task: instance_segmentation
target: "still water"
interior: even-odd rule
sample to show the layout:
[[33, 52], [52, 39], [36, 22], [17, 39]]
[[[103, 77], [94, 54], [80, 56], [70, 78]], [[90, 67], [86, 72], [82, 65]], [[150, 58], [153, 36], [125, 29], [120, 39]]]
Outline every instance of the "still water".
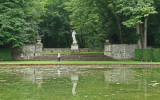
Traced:
[[160, 68], [156, 67], [140, 67], [142, 68], [122, 67], [124, 68], [119, 67], [113, 68], [115, 67], [99, 66], [82, 66], [84, 67], [76, 66], [42, 66], [40, 67], [0, 67], [0, 100], [160, 100]]

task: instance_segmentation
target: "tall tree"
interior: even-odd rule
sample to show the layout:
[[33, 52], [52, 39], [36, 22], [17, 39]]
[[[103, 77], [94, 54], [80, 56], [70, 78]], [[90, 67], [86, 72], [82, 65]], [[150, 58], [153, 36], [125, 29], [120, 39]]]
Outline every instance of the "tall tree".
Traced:
[[[147, 48], [147, 20], [149, 15], [157, 13], [156, 12], [154, 6], [152, 4], [155, 2], [152, 0], [129, 0], [131, 1], [125, 0], [116, 0], [115, 2], [117, 6], [120, 10], [117, 12], [120, 13], [124, 14], [124, 15], [129, 17], [130, 18], [122, 23], [128, 27], [135, 27], [136, 25], [136, 29], [138, 34], [142, 33], [142, 35], [140, 39], [138, 41], [139, 48]], [[142, 26], [143, 24], [144, 26], [144, 27]]]
[[96, 3], [98, 1], [94, 0], [72, 0], [69, 2], [65, 4], [67, 5], [66, 9], [71, 12], [70, 18], [71, 20], [71, 27], [76, 29], [78, 38], [78, 41], [80, 45], [80, 47], [89, 47], [93, 48], [97, 47], [101, 47], [103, 46], [102, 44], [104, 41], [104, 35], [101, 30], [102, 26], [100, 21], [99, 10]]
[[70, 27], [69, 12], [64, 9], [65, 7], [64, 2], [65, 4], [66, 0], [48, 0], [46, 3], [45, 7], [46, 11], [45, 9], [45, 14], [41, 17], [43, 21], [39, 24], [40, 28], [40, 34], [44, 34], [43, 40], [42, 41], [44, 45], [44, 47], [50, 48], [53, 47], [70, 47], [71, 41], [71, 34]]
[[[35, 7], [33, 6], [33, 2], [37, 0], [33, 0], [13, 0], [1, 0], [0, 3], [0, 45], [3, 45], [8, 46], [13, 48], [16, 47], [20, 47], [24, 45], [26, 43], [35, 43], [36, 36], [38, 29], [37, 22], [39, 22], [34, 20], [39, 18], [35, 15], [34, 16], [33, 10], [35, 10]], [[34, 9], [31, 9], [32, 8]]]
[[160, 1], [158, 0], [154, 0], [154, 7], [157, 9], [155, 10], [159, 13], [153, 15], [148, 18], [148, 33], [151, 33], [149, 34], [148, 35], [149, 39], [148, 37], [148, 42], [149, 46], [155, 47], [159, 48], [160, 46], [160, 22], [159, 24], [160, 20]]

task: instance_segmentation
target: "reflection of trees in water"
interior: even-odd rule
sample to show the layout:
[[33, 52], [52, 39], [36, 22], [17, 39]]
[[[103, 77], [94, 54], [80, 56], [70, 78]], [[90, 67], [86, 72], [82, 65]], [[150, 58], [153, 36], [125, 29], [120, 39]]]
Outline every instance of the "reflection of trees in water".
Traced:
[[120, 83], [124, 83], [131, 82], [135, 81], [135, 77], [134, 72], [132, 69], [122, 68], [117, 68], [112, 70], [106, 71], [104, 73], [106, 83], [107, 82], [110, 82], [117, 83], [115, 82]]
[[77, 85], [78, 78], [78, 74], [74, 75], [75, 74], [71, 74], [77, 72], [78, 69], [68, 68], [69, 69], [65, 68], [57, 67], [52, 68], [54, 67], [48, 67], [46, 68], [26, 68], [19, 70], [20, 73], [24, 73], [22, 75], [22, 80], [29, 81], [37, 84], [37, 87], [41, 88], [42, 83], [43, 85], [44, 80], [49, 80], [62, 77], [66, 77], [71, 78], [73, 85], [72, 93], [74, 94], [75, 89]]
[[27, 69], [29, 70], [24, 70], [23, 73], [23, 80], [28, 81], [35, 83], [36, 83], [38, 88], [41, 88], [41, 86], [43, 83], [43, 79], [44, 79], [43, 75], [43, 71], [39, 71], [35, 69]]
[[[44, 89], [44, 88], [49, 87], [50, 91], [54, 90], [53, 91], [57, 94], [57, 91], [61, 91], [61, 88], [67, 86], [67, 88], [62, 90], [64, 90], [66, 94], [66, 92], [71, 93], [71, 90], [73, 95], [77, 95], [76, 94], [77, 82], [79, 81], [78, 85], [79, 87], [77, 94], [81, 94], [81, 89], [79, 88], [90, 87], [85, 89], [101, 88], [103, 88], [98, 91], [103, 91], [108, 94], [113, 93], [109, 91], [115, 91], [115, 94], [119, 92], [122, 93], [127, 91], [130, 95], [132, 92], [137, 93], [133, 95], [137, 96], [137, 100], [142, 100], [140, 99], [147, 100], [148, 90], [148, 86], [152, 86], [151, 79], [148, 78], [158, 79], [159, 77], [154, 75], [160, 75], [159, 73], [160, 71], [156, 71], [156, 72], [152, 69], [139, 69], [119, 68], [111, 69], [113, 68], [105, 69], [101, 69], [103, 68], [98, 69], [90, 68], [91, 69], [83, 68], [73, 68], [53, 67], [44, 67], [40, 68], [34, 67], [33, 68], [29, 68], [13, 69], [7, 70], [9, 69], [1, 70], [0, 72], [6, 72], [21, 75], [23, 80], [32, 82], [37, 84], [37, 87]], [[114, 83], [120, 83], [120, 85], [116, 84]], [[130, 84], [125, 84], [128, 83]], [[144, 98], [145, 95], [145, 99]]]
[[[134, 70], [126, 68], [116, 68], [116, 69], [105, 71], [104, 70], [105, 82], [114, 83], [118, 83], [125, 84], [125, 87], [127, 86], [127, 89], [132, 89], [130, 90], [131, 92], [134, 91], [138, 93], [135, 96], [136, 99], [139, 100], [144, 99], [142, 100], [147, 100], [148, 98], [148, 80], [146, 79], [148, 72], [147, 73], [148, 69], [143, 69], [141, 73], [138, 73], [143, 75], [144, 76], [140, 78], [139, 77], [137, 81], [135, 78], [136, 73], [137, 74]], [[126, 88], [121, 87], [121, 86], [124, 86], [122, 85], [118, 87], [120, 87], [123, 88], [124, 89]], [[124, 83], [130, 83], [132, 84], [128, 84], [128, 85]], [[110, 87], [109, 84], [108, 87]]]

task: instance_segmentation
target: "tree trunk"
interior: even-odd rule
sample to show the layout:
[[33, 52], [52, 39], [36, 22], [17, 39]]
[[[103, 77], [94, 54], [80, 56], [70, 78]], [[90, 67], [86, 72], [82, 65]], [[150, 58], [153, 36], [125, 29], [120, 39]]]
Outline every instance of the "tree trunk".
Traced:
[[145, 19], [144, 24], [144, 38], [143, 41], [144, 39], [143, 43], [143, 47], [146, 48], [147, 48], [147, 17], [145, 17], [144, 21]]
[[139, 25], [140, 29], [141, 39], [141, 47], [143, 48], [144, 35], [143, 26], [143, 24], [139, 24], [140, 26]]
[[117, 24], [119, 32], [120, 37], [119, 37], [121, 44], [123, 43], [122, 34], [121, 26], [120, 19], [118, 15], [114, 9], [116, 6], [117, 5], [113, 5], [114, 8], [110, 9], [112, 8], [108, 8], [111, 10], [117, 21]]
[[118, 29], [119, 31], [120, 39], [121, 45], [123, 42], [122, 38], [121, 25], [120, 20], [117, 14], [115, 14], [115, 16], [117, 20]]
[[[140, 34], [140, 24], [138, 22], [136, 25], [137, 34]], [[141, 48], [142, 48], [141, 42], [141, 38], [139, 38], [138, 43], [138, 47]]]
[[117, 22], [119, 31], [121, 44], [123, 43], [122, 36], [121, 26], [120, 21], [118, 15], [117, 18]]

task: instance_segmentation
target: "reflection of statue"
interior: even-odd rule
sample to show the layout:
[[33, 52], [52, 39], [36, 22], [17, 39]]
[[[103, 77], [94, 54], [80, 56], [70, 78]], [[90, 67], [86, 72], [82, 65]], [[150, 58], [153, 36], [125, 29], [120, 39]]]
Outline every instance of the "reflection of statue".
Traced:
[[37, 82], [37, 87], [40, 88], [41, 88], [42, 82], [43, 84], [43, 79], [42, 72], [40, 71], [35, 71], [34, 69], [35, 82], [36, 84]]
[[41, 71], [31, 68], [33, 69], [27, 69], [25, 72], [23, 79], [29, 81], [33, 81], [31, 82], [36, 83], [38, 88], [41, 88], [41, 86], [43, 83], [43, 73], [42, 75], [43, 71]]
[[61, 74], [61, 71], [59, 69], [57, 72], [58, 76], [62, 75]]
[[43, 79], [37, 79], [36, 81], [38, 89], [39, 87], [40, 89], [43, 82]]
[[72, 93], [74, 95], [76, 95], [76, 91], [75, 90], [77, 86], [78, 76], [79, 75], [71, 75], [71, 80], [73, 84]]
[[73, 40], [73, 44], [77, 44], [77, 41], [75, 35], [77, 34], [75, 30], [73, 30], [72, 35]]

